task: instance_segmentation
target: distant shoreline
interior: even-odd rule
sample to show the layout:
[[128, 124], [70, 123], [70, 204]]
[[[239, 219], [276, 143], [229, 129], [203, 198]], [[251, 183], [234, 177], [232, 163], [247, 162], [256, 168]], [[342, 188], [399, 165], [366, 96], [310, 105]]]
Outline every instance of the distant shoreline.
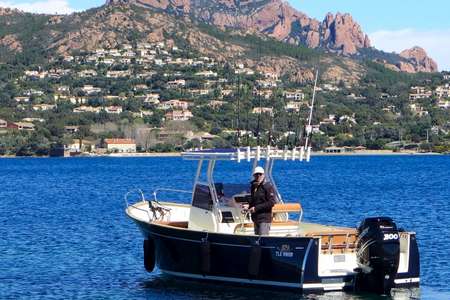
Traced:
[[422, 152], [408, 151], [396, 152], [388, 150], [366, 150], [364, 151], [349, 152], [335, 153], [313, 152], [310, 154], [313, 156], [395, 156], [416, 155], [420, 156], [427, 155], [443, 155], [442, 153], [430, 152]]
[[[311, 156], [408, 156], [415, 155], [413, 156], [442, 155], [446, 155], [441, 153], [428, 152], [424, 153], [419, 152], [411, 151], [394, 152], [389, 150], [367, 150], [363, 151], [349, 152], [336, 153], [314, 152], [311, 153]], [[149, 157], [181, 157], [181, 152], [169, 152], [165, 153], [116, 153], [96, 155], [97, 154], [83, 154], [78, 156], [68, 157], [63, 157], [65, 158], [84, 157], [88, 158], [105, 157], [126, 158]], [[0, 155], [0, 158], [5, 158], [9, 159], [14, 158], [49, 158], [49, 156], [28, 156]]]

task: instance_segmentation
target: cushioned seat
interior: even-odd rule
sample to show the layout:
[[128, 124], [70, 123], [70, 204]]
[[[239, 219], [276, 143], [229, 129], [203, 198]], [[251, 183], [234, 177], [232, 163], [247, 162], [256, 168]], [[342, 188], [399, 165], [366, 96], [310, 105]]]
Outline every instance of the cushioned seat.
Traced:
[[272, 211], [274, 213], [284, 213], [295, 212], [299, 213], [301, 210], [301, 205], [298, 203], [278, 203], [273, 206]]

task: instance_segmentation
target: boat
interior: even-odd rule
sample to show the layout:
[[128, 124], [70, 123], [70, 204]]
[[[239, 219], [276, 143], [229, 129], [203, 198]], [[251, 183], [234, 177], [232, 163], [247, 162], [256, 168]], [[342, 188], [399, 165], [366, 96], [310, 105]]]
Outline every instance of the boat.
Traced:
[[[389, 295], [392, 288], [408, 288], [418, 286], [420, 281], [419, 251], [415, 233], [398, 228], [394, 220], [383, 216], [367, 217], [355, 228], [317, 224], [304, 221], [302, 204], [297, 201], [285, 201], [279, 192], [272, 173], [275, 161], [281, 160], [293, 163], [308, 162], [310, 158], [310, 148], [277, 149], [269, 147], [245, 147], [225, 150], [201, 150], [182, 153], [183, 159], [199, 161], [192, 191], [170, 190], [178, 196], [186, 195], [186, 201], [162, 201], [159, 196], [165, 189], [157, 189], [150, 200], [142, 194], [131, 204], [131, 192], [125, 196], [127, 215], [136, 223], [143, 235], [144, 264], [146, 271], [153, 272], [156, 266], [162, 273], [185, 278], [293, 289], [304, 292], [348, 291], [377, 293]], [[249, 176], [258, 165], [264, 168], [267, 180], [274, 188], [277, 202], [273, 208], [273, 222], [268, 235], [255, 235], [252, 221], [245, 207], [250, 197], [248, 178], [243, 178], [242, 182], [216, 182], [214, 173], [218, 161], [227, 161], [247, 164]]]

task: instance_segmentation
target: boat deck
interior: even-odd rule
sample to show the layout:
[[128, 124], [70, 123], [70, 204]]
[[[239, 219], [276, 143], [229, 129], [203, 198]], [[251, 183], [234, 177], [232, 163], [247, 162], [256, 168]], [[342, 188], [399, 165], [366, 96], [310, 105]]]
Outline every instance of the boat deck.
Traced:
[[[275, 218], [272, 224], [269, 236], [278, 237], [311, 237], [320, 239], [322, 253], [337, 254], [335, 253], [353, 252], [356, 248], [357, 234], [357, 230], [353, 228], [324, 225], [293, 220], [278, 220]], [[204, 230], [190, 228], [189, 218], [191, 205], [174, 203], [161, 203], [169, 212], [161, 220], [155, 221], [150, 221], [150, 217], [152, 213], [149, 209], [148, 202], [141, 202], [129, 207], [127, 211], [130, 216], [144, 222], [165, 226], [173, 227], [182, 230], [209, 231], [205, 228]], [[242, 235], [254, 235], [254, 224], [248, 219], [242, 219], [238, 222], [227, 223], [218, 227], [216, 233]], [[292, 212], [298, 211], [300, 205], [296, 203], [279, 205], [274, 211], [277, 213]]]

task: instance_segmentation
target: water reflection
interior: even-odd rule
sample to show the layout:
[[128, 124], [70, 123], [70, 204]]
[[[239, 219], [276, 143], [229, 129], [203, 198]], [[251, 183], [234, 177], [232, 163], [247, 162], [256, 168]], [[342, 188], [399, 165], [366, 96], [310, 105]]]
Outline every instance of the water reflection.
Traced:
[[[370, 294], [359, 294], [339, 292], [329, 292], [321, 294], [314, 293], [302, 294], [293, 290], [274, 289], [264, 288], [260, 286], [250, 286], [233, 284], [218, 282], [200, 281], [176, 278], [162, 274], [157, 274], [150, 279], [139, 283], [139, 288], [143, 290], [147, 297], [149, 299], [157, 295], [162, 298], [167, 297], [173, 299], [199, 299], [220, 300], [224, 299], [243, 300], [275, 299], [292, 300], [374, 300], [383, 299], [402, 300], [425, 299], [421, 297], [421, 291], [419, 288], [409, 289], [393, 289], [391, 297], [381, 296]], [[432, 298], [436, 300], [442, 298]]]

